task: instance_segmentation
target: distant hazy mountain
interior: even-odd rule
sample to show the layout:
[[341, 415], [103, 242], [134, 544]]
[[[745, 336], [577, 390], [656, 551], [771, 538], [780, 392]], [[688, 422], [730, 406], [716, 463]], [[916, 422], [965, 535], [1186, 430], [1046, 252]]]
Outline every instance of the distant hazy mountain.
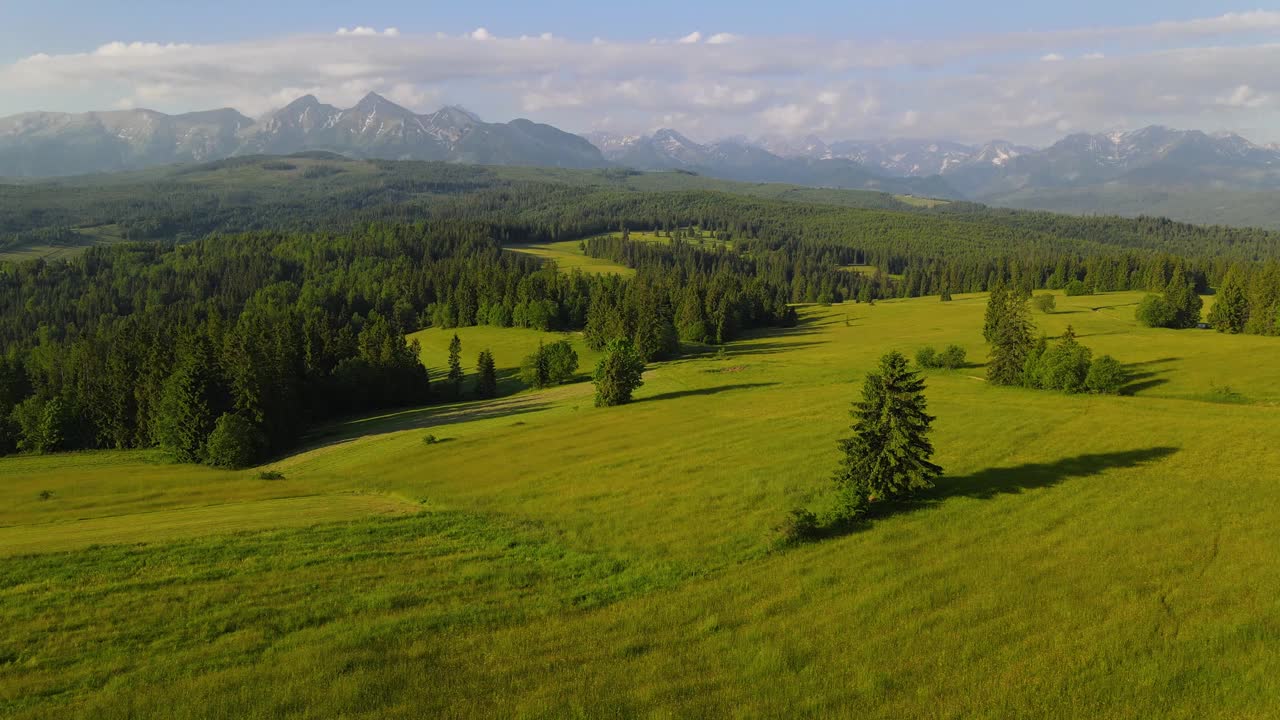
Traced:
[[887, 175], [898, 177], [925, 177], [933, 175], [944, 175], [970, 164], [998, 166], [1012, 157], [1034, 151], [1034, 149], [1002, 141], [993, 141], [985, 145], [969, 145], [943, 140], [929, 139], [847, 140], [828, 143], [815, 136], [794, 140], [773, 136], [764, 136], [750, 143], [783, 157], [800, 157], [814, 159], [844, 159], [854, 161]]
[[814, 136], [797, 140], [773, 137], [758, 138], [751, 144], [786, 158], [849, 159], [886, 175], [912, 177], [940, 176], [958, 195], [990, 204], [1076, 213], [1153, 214], [1194, 222], [1280, 226], [1280, 145], [1258, 145], [1232, 133], [1215, 135], [1153, 126], [1130, 132], [1071, 135], [1046, 148], [1037, 149], [1000, 141], [973, 146], [939, 140], [824, 141]]
[[1209, 135], [1199, 131], [1182, 131], [1153, 126], [1130, 132], [1069, 135], [1046, 149], [1035, 149], [998, 140], [979, 146], [936, 140], [843, 141], [827, 143], [812, 137], [798, 142], [763, 137], [752, 144], [786, 157], [849, 159], [893, 176], [921, 177], [940, 175], [964, 197], [990, 201], [1015, 193], [1024, 198], [1038, 191], [1090, 188], [1104, 184], [1111, 188], [1126, 187], [1171, 191], [1226, 190], [1253, 191], [1280, 189], [1280, 145], [1257, 145], [1235, 134]]
[[938, 177], [891, 177], [850, 158], [832, 157], [824, 153], [818, 155], [798, 154], [786, 157], [742, 138], [732, 138], [708, 144], [698, 143], [671, 129], [661, 129], [648, 136], [620, 136], [594, 132], [586, 136], [611, 162], [643, 170], [681, 169], [720, 178], [748, 182], [777, 182], [826, 187], [869, 189], [887, 192], [950, 197], [956, 196], [956, 192]]
[[77, 114], [33, 112], [0, 119], [0, 176], [49, 176], [130, 169], [187, 161], [202, 161], [227, 157], [238, 145], [237, 134], [254, 123], [231, 108], [172, 116], [147, 110], [96, 112]]
[[1157, 126], [1126, 133], [1070, 135], [1046, 149], [1017, 156], [1001, 166], [998, 173], [974, 173], [967, 167], [947, 176], [961, 191], [974, 198], [993, 198], [1017, 192], [1100, 186], [1188, 191], [1207, 190], [1237, 190], [1250, 191], [1280, 189], [1280, 151], [1254, 144], [1235, 134], [1211, 136], [1199, 131], [1179, 131]]
[[607, 165], [599, 151], [584, 139], [553, 127], [520, 119], [507, 123], [486, 123], [461, 108], [449, 107], [421, 116], [371, 92], [354, 107], [340, 110], [307, 95], [255, 122], [231, 109], [172, 116], [147, 110], [136, 110], [77, 114], [31, 113], [0, 119], [0, 176], [54, 176], [136, 169], [163, 164], [211, 160], [246, 154], [285, 154], [310, 150], [324, 150], [361, 158], [434, 160], [472, 163], [585, 168]]

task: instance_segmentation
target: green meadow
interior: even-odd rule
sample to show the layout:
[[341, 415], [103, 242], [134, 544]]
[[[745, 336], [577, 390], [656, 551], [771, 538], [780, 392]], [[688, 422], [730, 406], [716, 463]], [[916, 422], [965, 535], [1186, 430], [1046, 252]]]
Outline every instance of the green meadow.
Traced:
[[509, 246], [508, 251], [534, 256], [556, 264], [559, 269], [566, 272], [577, 270], [588, 273], [612, 273], [629, 277], [635, 274], [634, 270], [625, 266], [605, 259], [590, 257], [584, 253], [579, 240], [570, 240], [537, 244], [524, 244]]
[[[0, 716], [17, 718], [820, 717], [881, 718], [1268, 718], [1280, 704], [1280, 366], [1275, 338], [1142, 328], [1132, 319], [1139, 292], [1057, 298], [1057, 312], [1033, 316], [1042, 332], [1055, 337], [1071, 324], [1083, 344], [1124, 361], [1132, 374], [1124, 396], [1078, 396], [990, 386], [984, 381], [983, 295], [802, 307], [800, 324], [651, 365], [632, 405], [597, 409], [586, 377], [597, 358], [572, 334], [584, 381], [538, 391], [522, 389], [514, 374], [525, 354], [563, 334], [483, 327], [458, 328], [469, 387], [477, 353], [488, 347], [496, 357], [503, 396], [347, 420], [314, 430], [300, 452], [244, 472], [171, 464], [150, 452], [96, 452], [0, 458]], [[822, 507], [862, 379], [884, 352], [953, 344], [968, 350], [969, 368], [926, 373], [936, 459], [946, 470], [935, 489], [838, 537], [782, 549], [774, 529], [792, 507]], [[433, 379], [443, 377], [452, 329], [415, 332]], [[577, 244], [527, 250], [566, 264]]]

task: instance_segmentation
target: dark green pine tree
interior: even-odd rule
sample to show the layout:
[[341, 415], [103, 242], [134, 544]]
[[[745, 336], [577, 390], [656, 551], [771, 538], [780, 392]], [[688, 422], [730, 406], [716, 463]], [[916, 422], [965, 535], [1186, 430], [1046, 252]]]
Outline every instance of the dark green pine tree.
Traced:
[[707, 340], [708, 331], [703, 302], [699, 292], [695, 287], [689, 286], [685, 290], [676, 314], [676, 325], [680, 342], [701, 344]]
[[182, 352], [173, 372], [164, 384], [154, 419], [153, 432], [156, 443], [171, 454], [177, 462], [199, 462], [203, 460], [206, 443], [222, 410], [213, 356], [208, 343], [204, 338], [197, 338]]
[[478, 356], [475, 393], [478, 398], [486, 399], [496, 397], [497, 393], [497, 385], [495, 363], [491, 350], [485, 349]]
[[1005, 312], [1010, 296], [1008, 288], [1002, 283], [998, 283], [991, 288], [985, 312], [983, 334], [984, 340], [989, 343], [993, 342], [994, 334], [1000, 319]]
[[952, 301], [952, 297], [949, 282], [944, 282], [941, 291], [941, 298], [940, 298], [942, 302], [948, 302]]
[[1216, 294], [1214, 304], [1208, 316], [1209, 323], [1220, 332], [1233, 333], [1243, 332], [1249, 320], [1249, 308], [1245, 280], [1238, 266], [1232, 265]]
[[988, 380], [994, 384], [1003, 385], [1020, 385], [1023, 380], [1023, 372], [1034, 344], [1031, 323], [1028, 317], [1027, 297], [1014, 293], [1002, 293], [1001, 309], [997, 316], [993, 319], [988, 307], [988, 320], [995, 320], [989, 333], [983, 330], [992, 346], [988, 368]]
[[450, 341], [449, 350], [449, 357], [448, 361], [449, 369], [447, 377], [447, 382], [454, 397], [461, 397], [462, 387], [464, 379], [464, 374], [461, 363], [461, 353], [462, 347], [460, 339], [455, 333]]
[[1173, 275], [1165, 291], [1164, 297], [1166, 303], [1173, 313], [1171, 327], [1178, 328], [1194, 328], [1200, 321], [1203, 302], [1196, 291], [1194, 286], [1189, 280], [1181, 260], [1175, 263]]
[[858, 514], [869, 501], [901, 499], [920, 489], [931, 487], [932, 481], [942, 473], [942, 468], [931, 462], [933, 448], [927, 436], [934, 417], [926, 414], [925, 383], [919, 373], [910, 369], [907, 358], [895, 350], [883, 356], [877, 372], [869, 374], [864, 382], [861, 401], [853, 403], [853, 435], [839, 442], [844, 455], [834, 478], [848, 514]]

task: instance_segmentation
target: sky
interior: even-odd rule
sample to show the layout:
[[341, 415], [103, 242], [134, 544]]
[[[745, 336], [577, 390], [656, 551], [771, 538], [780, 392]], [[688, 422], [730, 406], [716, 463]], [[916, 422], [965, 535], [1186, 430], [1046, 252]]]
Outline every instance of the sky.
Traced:
[[305, 94], [347, 107], [372, 90], [420, 113], [457, 103], [494, 122], [522, 116], [577, 132], [641, 133], [671, 126], [700, 141], [735, 135], [838, 139], [912, 137], [981, 142], [994, 138], [1042, 146], [1068, 133], [1135, 129], [1150, 124], [1238, 133], [1261, 143], [1280, 140], [1280, 7], [1238, 6], [1201, 1], [946, 2], [938, 0], [856, 2], [791, 0], [784, 3], [647, 0], [643, 3], [384, 0], [374, 3], [223, 0], [215, 4], [149, 0], [0, 0], [0, 116], [34, 110], [75, 112], [143, 107], [171, 113], [231, 106], [254, 118]]

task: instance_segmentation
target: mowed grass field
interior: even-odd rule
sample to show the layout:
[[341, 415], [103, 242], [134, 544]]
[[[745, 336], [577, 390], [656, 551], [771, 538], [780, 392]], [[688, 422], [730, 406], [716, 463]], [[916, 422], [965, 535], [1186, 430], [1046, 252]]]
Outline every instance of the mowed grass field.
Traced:
[[[632, 406], [597, 410], [589, 382], [367, 418], [319, 429], [301, 452], [270, 464], [285, 479], [162, 463], [153, 453], [111, 452], [0, 459], [0, 715], [21, 718], [527, 717], [1270, 718], [1280, 707], [1280, 371], [1274, 338], [1138, 328], [1132, 317], [1139, 293], [1058, 299], [1059, 312], [1034, 318], [1051, 337], [1071, 323], [1084, 344], [1127, 362], [1135, 376], [1125, 397], [1070, 396], [989, 386], [982, 380], [981, 295], [803, 308], [800, 326], [734, 342], [723, 360], [709, 352], [651, 366]], [[926, 375], [937, 456], [947, 475], [916, 502], [842, 537], [780, 551], [772, 530], [793, 506], [822, 507], [861, 379], [885, 350], [964, 345], [975, 367]], [[488, 328], [460, 328], [465, 368], [486, 345], [509, 374], [546, 333]], [[452, 330], [418, 332], [428, 366], [443, 368]]]

